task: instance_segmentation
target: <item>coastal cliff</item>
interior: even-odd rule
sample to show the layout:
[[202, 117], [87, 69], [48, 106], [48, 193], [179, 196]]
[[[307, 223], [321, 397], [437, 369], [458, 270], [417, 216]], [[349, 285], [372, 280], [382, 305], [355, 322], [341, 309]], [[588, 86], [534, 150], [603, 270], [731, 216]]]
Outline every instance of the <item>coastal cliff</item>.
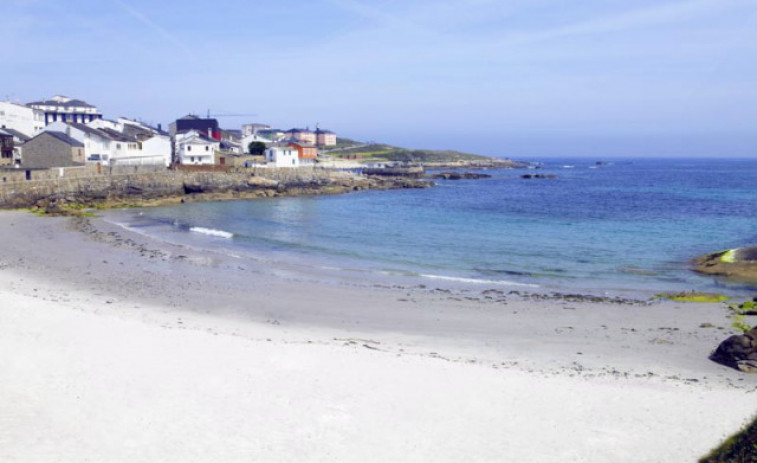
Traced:
[[52, 212], [62, 212], [70, 205], [91, 207], [146, 206], [186, 202], [304, 195], [335, 194], [372, 189], [427, 188], [433, 183], [407, 178], [375, 178], [344, 172], [313, 168], [294, 169], [243, 169], [233, 172], [199, 172], [167, 171], [54, 179], [0, 184], [0, 209], [34, 208]]

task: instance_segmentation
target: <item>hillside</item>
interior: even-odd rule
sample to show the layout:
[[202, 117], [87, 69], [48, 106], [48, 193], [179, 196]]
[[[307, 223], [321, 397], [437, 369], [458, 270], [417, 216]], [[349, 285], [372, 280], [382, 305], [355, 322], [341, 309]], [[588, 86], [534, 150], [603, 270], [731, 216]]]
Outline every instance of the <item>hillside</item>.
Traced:
[[505, 162], [500, 159], [451, 150], [427, 150], [419, 149], [413, 150], [380, 143], [364, 143], [338, 137], [336, 148], [322, 152], [334, 158], [346, 158], [369, 162], [392, 161], [390, 162], [451, 163], [463, 161], [470, 162], [489, 162], [496, 161]]

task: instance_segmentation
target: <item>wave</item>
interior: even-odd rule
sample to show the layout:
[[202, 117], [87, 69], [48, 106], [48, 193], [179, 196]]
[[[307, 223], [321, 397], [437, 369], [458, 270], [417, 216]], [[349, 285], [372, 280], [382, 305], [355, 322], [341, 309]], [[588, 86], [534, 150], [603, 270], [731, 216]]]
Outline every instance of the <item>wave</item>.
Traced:
[[421, 277], [440, 280], [466, 283], [483, 284], [489, 284], [507, 286], [516, 286], [538, 288], [539, 285], [500, 280], [488, 280], [468, 278], [425, 274], [420, 274]]
[[229, 239], [233, 238], [234, 234], [226, 231], [207, 228], [201, 227], [191, 227], [189, 231], [207, 235]]

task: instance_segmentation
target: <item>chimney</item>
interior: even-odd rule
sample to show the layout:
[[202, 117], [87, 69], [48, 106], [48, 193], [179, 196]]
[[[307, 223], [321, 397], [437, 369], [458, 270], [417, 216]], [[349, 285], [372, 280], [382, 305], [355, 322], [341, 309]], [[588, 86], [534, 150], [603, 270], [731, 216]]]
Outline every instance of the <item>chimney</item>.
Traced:
[[212, 128], [209, 127], [207, 131], [208, 138], [213, 138], [213, 133]]

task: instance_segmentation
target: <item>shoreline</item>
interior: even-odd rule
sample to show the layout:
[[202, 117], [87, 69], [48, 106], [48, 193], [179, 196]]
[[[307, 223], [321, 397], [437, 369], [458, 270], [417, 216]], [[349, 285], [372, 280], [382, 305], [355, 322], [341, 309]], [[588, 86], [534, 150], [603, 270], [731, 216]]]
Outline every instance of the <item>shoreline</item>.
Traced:
[[[43, 453], [60, 455], [59, 461], [114, 456], [127, 440], [143, 444], [120, 455], [121, 460], [156, 459], [182, 456], [185, 461], [202, 445], [217, 458], [232, 461], [253, 458], [335, 461], [435, 460], [439, 461], [523, 459], [530, 461], [563, 461], [570, 456], [587, 461], [689, 461], [704, 454], [753, 416], [757, 379], [712, 362], [706, 357], [729, 332], [726, 312], [720, 305], [663, 301], [645, 305], [449, 291], [443, 288], [351, 285], [313, 281], [279, 267], [155, 241], [92, 218], [83, 233], [71, 218], [42, 218], [19, 212], [0, 212], [0, 233], [3, 237], [0, 346], [15, 355], [0, 360], [0, 392], [13, 399], [0, 407], [12, 437], [0, 447], [2, 460], [36, 461]], [[138, 423], [144, 423], [171, 439], [152, 440]], [[182, 449], [171, 444], [179, 440], [192, 443]], [[84, 402], [72, 401], [71, 393], [83, 395]], [[130, 413], [117, 398], [139, 410]], [[107, 438], [97, 427], [105, 426], [113, 436]], [[154, 386], [171, 394], [148, 393]], [[131, 418], [118, 421], [119, 411]]]

